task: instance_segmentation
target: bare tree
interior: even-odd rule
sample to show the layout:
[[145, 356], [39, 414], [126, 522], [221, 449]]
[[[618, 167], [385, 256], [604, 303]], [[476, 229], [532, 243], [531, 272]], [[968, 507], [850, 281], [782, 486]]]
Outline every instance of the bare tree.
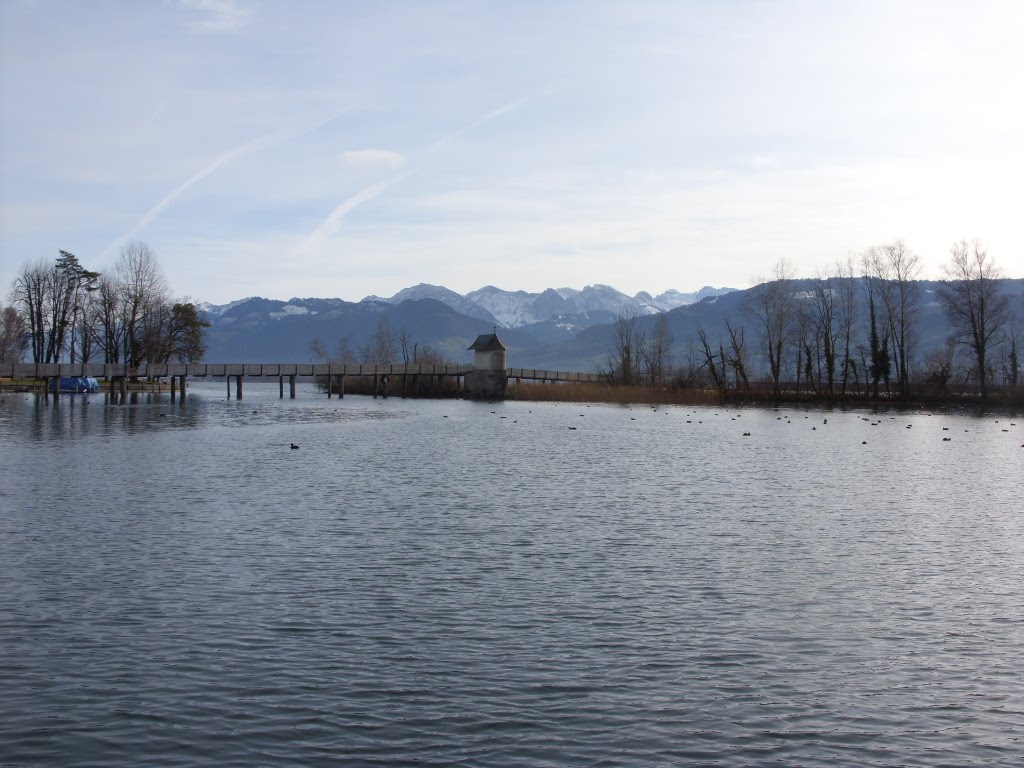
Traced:
[[817, 358], [812, 349], [814, 333], [811, 314], [808, 307], [809, 301], [809, 292], [803, 291], [799, 301], [794, 300], [790, 316], [790, 331], [791, 345], [794, 357], [795, 388], [799, 392], [801, 388], [801, 381], [805, 381], [810, 388], [814, 389], [815, 371], [815, 362]]
[[374, 336], [371, 340], [372, 348], [372, 360], [374, 364], [383, 365], [391, 364], [394, 360], [396, 353], [396, 345], [394, 333], [389, 324], [382, 318], [378, 324], [378, 328]]
[[1002, 341], [1003, 354], [1004, 380], [1011, 391], [1016, 391], [1020, 384], [1020, 376], [1021, 366], [1019, 353], [1022, 333], [1019, 324], [1010, 321], [1008, 330], [1004, 333]]
[[114, 363], [120, 362], [122, 350], [124, 346], [124, 326], [121, 321], [121, 292], [118, 282], [114, 276], [105, 274], [100, 276], [96, 283], [96, 289], [92, 294], [86, 312], [88, 319], [87, 328], [95, 343], [103, 353], [105, 362]]
[[147, 320], [147, 314], [158, 312], [158, 308], [168, 303], [168, 292], [165, 278], [155, 255], [148, 245], [139, 241], [131, 241], [123, 247], [115, 269], [119, 292], [119, 300], [122, 349], [123, 361], [133, 368], [145, 360], [147, 339], [151, 339], [154, 326], [160, 325], [156, 317]]
[[750, 386], [749, 377], [747, 370], [745, 344], [745, 333], [742, 325], [734, 327], [727, 317], [725, 322], [730, 344], [728, 355], [723, 352], [724, 362], [732, 369], [736, 382], [737, 388], [749, 392]]
[[919, 311], [920, 290], [917, 282], [921, 269], [920, 258], [911, 252], [902, 240], [898, 239], [889, 244], [869, 249], [869, 263], [873, 274], [878, 280], [878, 291], [889, 337], [892, 343], [891, 353], [896, 372], [897, 385], [901, 396], [905, 398], [911, 395], [910, 375], [915, 341], [914, 327]]
[[842, 359], [841, 392], [846, 395], [851, 372], [854, 376], [856, 385], [857, 375], [856, 362], [852, 356], [853, 334], [857, 312], [857, 291], [853, 260], [852, 256], [848, 256], [845, 262], [837, 261], [833, 275], [837, 294], [839, 322], [839, 336]]
[[23, 265], [15, 278], [11, 291], [10, 302], [16, 306], [27, 321], [32, 361], [36, 363], [46, 362], [46, 336], [49, 295], [49, 266], [43, 259]]
[[83, 308], [85, 292], [90, 289], [99, 274], [83, 268], [74, 255], [66, 251], [61, 251], [53, 265], [40, 261], [23, 266], [15, 279], [11, 292], [11, 300], [27, 319], [34, 362], [59, 362], [66, 350], [70, 349], [71, 362], [76, 362], [75, 335], [78, 317]]
[[112, 274], [104, 275], [84, 268], [73, 253], [62, 250], [53, 265], [41, 261], [23, 266], [12, 285], [11, 298], [26, 319], [33, 360], [37, 362], [59, 362], [66, 353], [70, 362], [88, 362], [96, 350], [102, 352], [105, 362], [124, 362], [133, 367], [143, 362], [196, 361], [205, 351], [204, 331], [208, 324], [193, 302], [186, 300], [172, 302], [161, 270], [154, 254], [144, 243], [132, 241], [123, 248]]
[[407, 328], [404, 325], [399, 328], [398, 337], [399, 348], [402, 356], [403, 364], [408, 365], [414, 359], [415, 351], [415, 344], [412, 340], [411, 335]]
[[0, 363], [20, 362], [29, 344], [28, 326], [24, 318], [14, 306], [7, 306], [0, 309]]
[[692, 335], [689, 336], [683, 349], [683, 356], [679, 365], [674, 367], [672, 379], [674, 385], [681, 388], [695, 388], [701, 386], [700, 381], [704, 376], [697, 362], [697, 354]]
[[830, 396], [834, 394], [836, 374], [842, 330], [840, 317], [841, 303], [838, 278], [833, 275], [823, 276], [819, 275], [816, 281], [816, 288], [810, 297], [808, 309], [812, 326], [817, 354], [817, 363], [819, 386]]
[[941, 296], [954, 332], [954, 339], [971, 350], [980, 393], [983, 398], [987, 397], [990, 372], [989, 354], [993, 341], [1009, 320], [1010, 299], [1003, 289], [1003, 279], [1001, 271], [988, 256], [987, 252], [976, 239], [971, 243], [962, 240], [952, 246], [950, 262], [944, 268], [945, 275]]
[[652, 384], [662, 384], [670, 376], [671, 364], [671, 350], [674, 340], [666, 316], [662, 314], [659, 315], [649, 341], [642, 349], [644, 358], [643, 362], [646, 374]]
[[[726, 363], [724, 351], [720, 344], [718, 352], [714, 351], [702, 326], [697, 322], [697, 334], [701, 347], [703, 361], [700, 367], [709, 373], [716, 389], [724, 395], [727, 389], [726, 370]], [[718, 369], [721, 364], [721, 370]]]
[[784, 258], [775, 265], [772, 279], [767, 281], [759, 278], [756, 286], [750, 291], [746, 309], [753, 317], [761, 330], [763, 347], [768, 359], [769, 370], [772, 382], [773, 394], [777, 395], [781, 394], [781, 377], [783, 368], [784, 354], [789, 343], [790, 323], [793, 309], [792, 292], [793, 273], [790, 264]]
[[358, 362], [358, 357], [357, 353], [353, 348], [353, 343], [351, 337], [346, 334], [340, 338], [336, 346], [335, 356], [333, 359], [334, 362], [338, 362], [343, 364], [354, 363]]
[[64, 268], [59, 260], [47, 271], [46, 288], [47, 295], [46, 332], [46, 345], [44, 356], [46, 362], [59, 362], [65, 347], [68, 329], [71, 322], [74, 291], [74, 280], [70, 270]]
[[646, 338], [635, 309], [627, 306], [618, 316], [611, 326], [612, 338], [612, 347], [609, 353], [609, 371], [612, 377], [627, 385], [634, 383], [637, 378], [643, 358], [646, 353]]
[[951, 378], [954, 372], [954, 361], [955, 345], [950, 342], [943, 346], [935, 349], [924, 358], [924, 381], [927, 386], [943, 392], [947, 390]]
[[324, 363], [328, 362], [329, 360], [327, 349], [323, 341], [318, 337], [314, 337], [309, 343], [309, 351], [314, 360]]

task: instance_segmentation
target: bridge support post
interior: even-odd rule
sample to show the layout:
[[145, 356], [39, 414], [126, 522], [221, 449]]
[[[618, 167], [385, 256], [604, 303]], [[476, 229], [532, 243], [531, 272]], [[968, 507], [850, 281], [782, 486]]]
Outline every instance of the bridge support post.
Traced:
[[176, 376], [169, 376], [170, 384], [170, 398], [172, 403], [176, 401]]
[[290, 399], [296, 399], [296, 375], [289, 375], [289, 381]]
[[284, 379], [283, 375], [279, 375], [279, 399], [283, 399], [284, 395]]
[[341, 374], [339, 377], [339, 399], [344, 398], [346, 378], [345, 374]]
[[179, 390], [180, 400], [184, 402], [186, 395], [186, 376], [178, 376]]
[[236, 399], [241, 401], [243, 394], [243, 376], [239, 374], [236, 378]]

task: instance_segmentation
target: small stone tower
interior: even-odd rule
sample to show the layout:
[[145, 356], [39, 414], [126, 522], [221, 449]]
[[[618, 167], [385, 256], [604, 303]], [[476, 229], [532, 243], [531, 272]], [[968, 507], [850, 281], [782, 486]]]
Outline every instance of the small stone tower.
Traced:
[[474, 351], [474, 369], [465, 375], [465, 387], [469, 397], [477, 399], [502, 399], [506, 396], [508, 380], [507, 371], [507, 347], [501, 342], [496, 333], [479, 335], [475, 341], [468, 349]]

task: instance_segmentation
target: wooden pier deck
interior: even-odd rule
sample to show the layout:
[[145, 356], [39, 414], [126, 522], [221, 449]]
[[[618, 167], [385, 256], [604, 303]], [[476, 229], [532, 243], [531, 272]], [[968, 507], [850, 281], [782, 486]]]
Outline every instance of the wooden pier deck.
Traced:
[[[289, 380], [290, 397], [295, 397], [295, 382], [298, 377], [327, 377], [343, 398], [345, 381], [348, 376], [373, 378], [375, 394], [379, 383], [383, 384], [385, 398], [390, 377], [411, 377], [418, 382], [420, 377], [463, 377], [474, 370], [473, 364], [434, 365], [402, 364], [376, 365], [323, 363], [319, 364], [285, 363], [195, 363], [142, 364], [133, 368], [123, 364], [100, 363], [0, 363], [0, 379], [46, 381], [45, 391], [49, 392], [54, 381], [61, 378], [90, 377], [107, 380], [111, 392], [126, 392], [128, 379], [170, 379], [172, 398], [178, 389], [184, 395], [186, 378], [226, 378], [230, 394], [230, 379], [235, 377], [236, 397], [242, 398], [242, 379], [277, 377], [284, 397], [284, 378]], [[607, 381], [601, 374], [537, 369], [510, 368], [505, 371], [508, 379], [553, 382], [572, 382], [595, 383]], [[328, 386], [328, 397], [332, 389]]]

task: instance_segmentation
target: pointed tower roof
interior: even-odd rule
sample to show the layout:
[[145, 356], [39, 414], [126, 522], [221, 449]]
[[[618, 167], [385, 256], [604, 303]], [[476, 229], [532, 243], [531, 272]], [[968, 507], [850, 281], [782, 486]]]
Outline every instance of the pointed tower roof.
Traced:
[[491, 334], [483, 334], [479, 335], [472, 345], [466, 349], [480, 352], [495, 351], [508, 351], [508, 348], [500, 341], [495, 332]]

